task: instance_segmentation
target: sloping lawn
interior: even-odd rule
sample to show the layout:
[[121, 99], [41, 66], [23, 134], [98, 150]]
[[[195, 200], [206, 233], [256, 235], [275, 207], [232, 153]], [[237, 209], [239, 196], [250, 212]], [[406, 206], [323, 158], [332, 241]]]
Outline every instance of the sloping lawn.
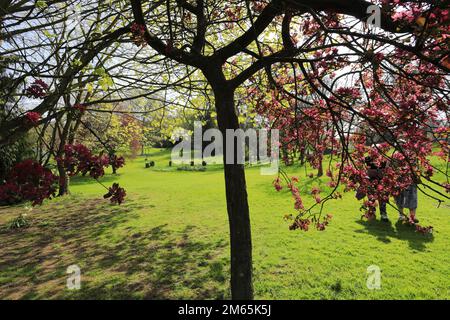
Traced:
[[[167, 167], [170, 155], [167, 151], [153, 150], [148, 159], [156, 161], [156, 168], [145, 169], [143, 157], [129, 162], [117, 176], [107, 175], [102, 181], [106, 186], [117, 180], [128, 192], [126, 203], [121, 206], [113, 206], [101, 198], [105, 191], [102, 186], [88, 179], [76, 178], [72, 181], [71, 196], [50, 201], [30, 211], [24, 206], [0, 208], [0, 299], [49, 299], [60, 298], [105, 299], [160, 299], [229, 298], [228, 287], [229, 265], [228, 229], [223, 177], [220, 167], [211, 164], [205, 172], [186, 172]], [[378, 221], [366, 222], [360, 219], [359, 204], [352, 194], [345, 194], [343, 199], [326, 203], [326, 212], [334, 215], [333, 221], [326, 231], [292, 232], [282, 216], [293, 211], [293, 203], [287, 190], [276, 193], [271, 184], [274, 177], [260, 176], [259, 167], [247, 169], [247, 181], [252, 220], [254, 251], [254, 283], [256, 299], [450, 299], [450, 207], [446, 203], [437, 208], [436, 201], [420, 196], [418, 216], [422, 225], [434, 225], [434, 234], [426, 236], [417, 233], [411, 228], [396, 223], [397, 214], [390, 208], [391, 225]], [[79, 265], [82, 273], [81, 291], [66, 290], [66, 268], [71, 265]], [[382, 272], [381, 290], [369, 290], [366, 285], [367, 268], [372, 265], [380, 266]], [[304, 168], [289, 168], [288, 172], [301, 178], [304, 194], [316, 185], [321, 186], [320, 180], [306, 178]], [[7, 230], [5, 226], [13, 218], [27, 211], [30, 227], [18, 230]]]

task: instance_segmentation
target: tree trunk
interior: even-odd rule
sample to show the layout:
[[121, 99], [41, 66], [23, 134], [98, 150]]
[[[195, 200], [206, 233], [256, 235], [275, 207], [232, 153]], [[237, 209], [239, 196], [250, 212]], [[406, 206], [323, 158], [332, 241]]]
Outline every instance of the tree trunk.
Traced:
[[65, 169], [62, 165], [58, 164], [57, 166], [59, 177], [59, 187], [58, 196], [63, 196], [68, 194], [69, 192], [69, 177]]
[[306, 148], [302, 146], [301, 145], [299, 160], [300, 160], [300, 164], [302, 167], [305, 163], [305, 150]]
[[[239, 125], [238, 118], [235, 111], [234, 100], [234, 90], [225, 86], [227, 85], [223, 85], [214, 88], [215, 100], [218, 124], [224, 138], [224, 168], [226, 191], [227, 208], [229, 220], [231, 255], [231, 292], [233, 300], [253, 299], [252, 270], [252, 250], [251, 231], [244, 165], [237, 164], [236, 158], [233, 164], [226, 164], [226, 129], [238, 129]], [[238, 152], [234, 152], [235, 156]]]
[[324, 173], [323, 168], [323, 161], [321, 157], [319, 160], [319, 165], [318, 170], [317, 177], [322, 177]]
[[109, 152], [110, 163], [112, 168], [112, 174], [117, 174], [117, 167], [115, 165], [117, 156], [115, 152]]

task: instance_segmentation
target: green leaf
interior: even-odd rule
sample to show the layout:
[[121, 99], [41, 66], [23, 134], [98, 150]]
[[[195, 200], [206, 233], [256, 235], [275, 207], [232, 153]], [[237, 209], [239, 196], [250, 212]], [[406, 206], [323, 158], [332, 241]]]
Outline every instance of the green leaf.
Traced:
[[47, 1], [39, 0], [37, 1], [36, 2], [36, 7], [40, 9], [44, 9], [48, 7], [47, 3], [45, 2]]

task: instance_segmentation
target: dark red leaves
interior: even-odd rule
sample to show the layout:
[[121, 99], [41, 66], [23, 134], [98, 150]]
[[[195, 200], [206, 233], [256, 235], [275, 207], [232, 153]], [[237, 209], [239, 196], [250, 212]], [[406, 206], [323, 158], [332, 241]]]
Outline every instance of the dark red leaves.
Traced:
[[125, 164], [125, 159], [122, 157], [118, 157], [115, 155], [111, 155], [109, 158], [109, 164], [115, 168], [117, 169], [122, 168]]
[[72, 107], [76, 110], [81, 113], [84, 113], [86, 110], [86, 106], [82, 104], [76, 104]]
[[56, 186], [58, 179], [50, 170], [43, 167], [38, 163], [33, 160], [26, 160], [15, 165], [9, 174], [6, 183], [0, 187], [0, 203], [5, 204], [12, 204], [24, 201], [31, 201], [33, 205], [38, 205], [42, 204], [43, 200], [51, 198], [56, 191]]
[[42, 99], [46, 97], [49, 88], [47, 84], [43, 81], [39, 79], [38, 79], [34, 81], [34, 83], [27, 88], [26, 91], [27, 96], [30, 97], [38, 99]]
[[[87, 175], [95, 179], [98, 179], [104, 176], [106, 167], [112, 165], [117, 169], [123, 167], [125, 163], [125, 161], [123, 157], [100, 155], [93, 155], [91, 151], [85, 146], [81, 144], [77, 144], [73, 145], [66, 145], [64, 151], [64, 155], [56, 160], [62, 164], [71, 177], [78, 174]], [[103, 198], [111, 198], [111, 203], [116, 203], [120, 205], [124, 200], [126, 193], [124, 189], [120, 188], [118, 184], [114, 184], [109, 190], [109, 191]]]
[[41, 119], [41, 114], [40, 114], [36, 112], [27, 112], [25, 118], [27, 123], [31, 124], [33, 126], [39, 125], [38, 124]]
[[126, 193], [125, 189], [121, 188], [118, 183], [114, 183], [112, 187], [110, 187], [108, 193], [104, 195], [104, 199], [110, 199], [111, 203], [116, 204], [122, 204], [126, 195]]
[[136, 46], [140, 47], [142, 46], [146, 46], [147, 44], [145, 37], [145, 35], [146, 29], [144, 25], [139, 24], [135, 22], [131, 27], [132, 39]]
[[109, 157], [101, 155], [92, 155], [91, 151], [85, 146], [80, 144], [74, 145], [66, 145], [64, 151], [64, 156], [57, 159], [66, 169], [69, 175], [73, 176], [81, 173], [83, 176], [88, 175], [95, 179], [102, 177], [105, 173], [104, 168], [109, 166]]

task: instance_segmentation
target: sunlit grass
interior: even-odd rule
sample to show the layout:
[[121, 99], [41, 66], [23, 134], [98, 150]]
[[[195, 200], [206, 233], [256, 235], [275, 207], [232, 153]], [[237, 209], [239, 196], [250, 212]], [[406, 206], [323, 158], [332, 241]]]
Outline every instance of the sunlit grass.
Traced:
[[[28, 213], [31, 226], [25, 229], [0, 231], [0, 298], [164, 299], [229, 298], [228, 285], [229, 267], [228, 229], [223, 174], [219, 165], [208, 165], [206, 172], [184, 172], [169, 167], [170, 151], [152, 150], [147, 159], [157, 162], [155, 168], [145, 169], [143, 157], [130, 162], [116, 176], [108, 175], [101, 181], [107, 186], [116, 181], [126, 188], [128, 194], [125, 204], [119, 207], [110, 205], [102, 196], [106, 190], [100, 185], [87, 178], [74, 178], [71, 187], [71, 196], [50, 201]], [[434, 225], [434, 236], [424, 236], [416, 233], [411, 228], [396, 224], [396, 212], [388, 208], [392, 223], [365, 222], [360, 219], [359, 204], [352, 194], [345, 194], [344, 199], [328, 202], [324, 210], [335, 217], [326, 231], [292, 232], [282, 216], [293, 212], [293, 202], [287, 190], [277, 193], [272, 186], [273, 177], [260, 175], [259, 167], [247, 168], [247, 181], [251, 214], [254, 251], [254, 284], [257, 299], [450, 299], [450, 255], [447, 250], [450, 244], [449, 205], [444, 203], [438, 209], [436, 201], [420, 196], [418, 215], [423, 225]], [[82, 272], [82, 287], [80, 291], [66, 290], [66, 268], [73, 264], [80, 265]], [[378, 265], [382, 271], [382, 290], [370, 290], [366, 288], [367, 267], [371, 265]], [[300, 177], [303, 193], [307, 194], [313, 185], [326, 189], [321, 179], [307, 179], [303, 168], [289, 167], [286, 172]], [[25, 210], [23, 206], [0, 209], [0, 225], [2, 226]], [[310, 205], [313, 199], [305, 194], [305, 198]]]

